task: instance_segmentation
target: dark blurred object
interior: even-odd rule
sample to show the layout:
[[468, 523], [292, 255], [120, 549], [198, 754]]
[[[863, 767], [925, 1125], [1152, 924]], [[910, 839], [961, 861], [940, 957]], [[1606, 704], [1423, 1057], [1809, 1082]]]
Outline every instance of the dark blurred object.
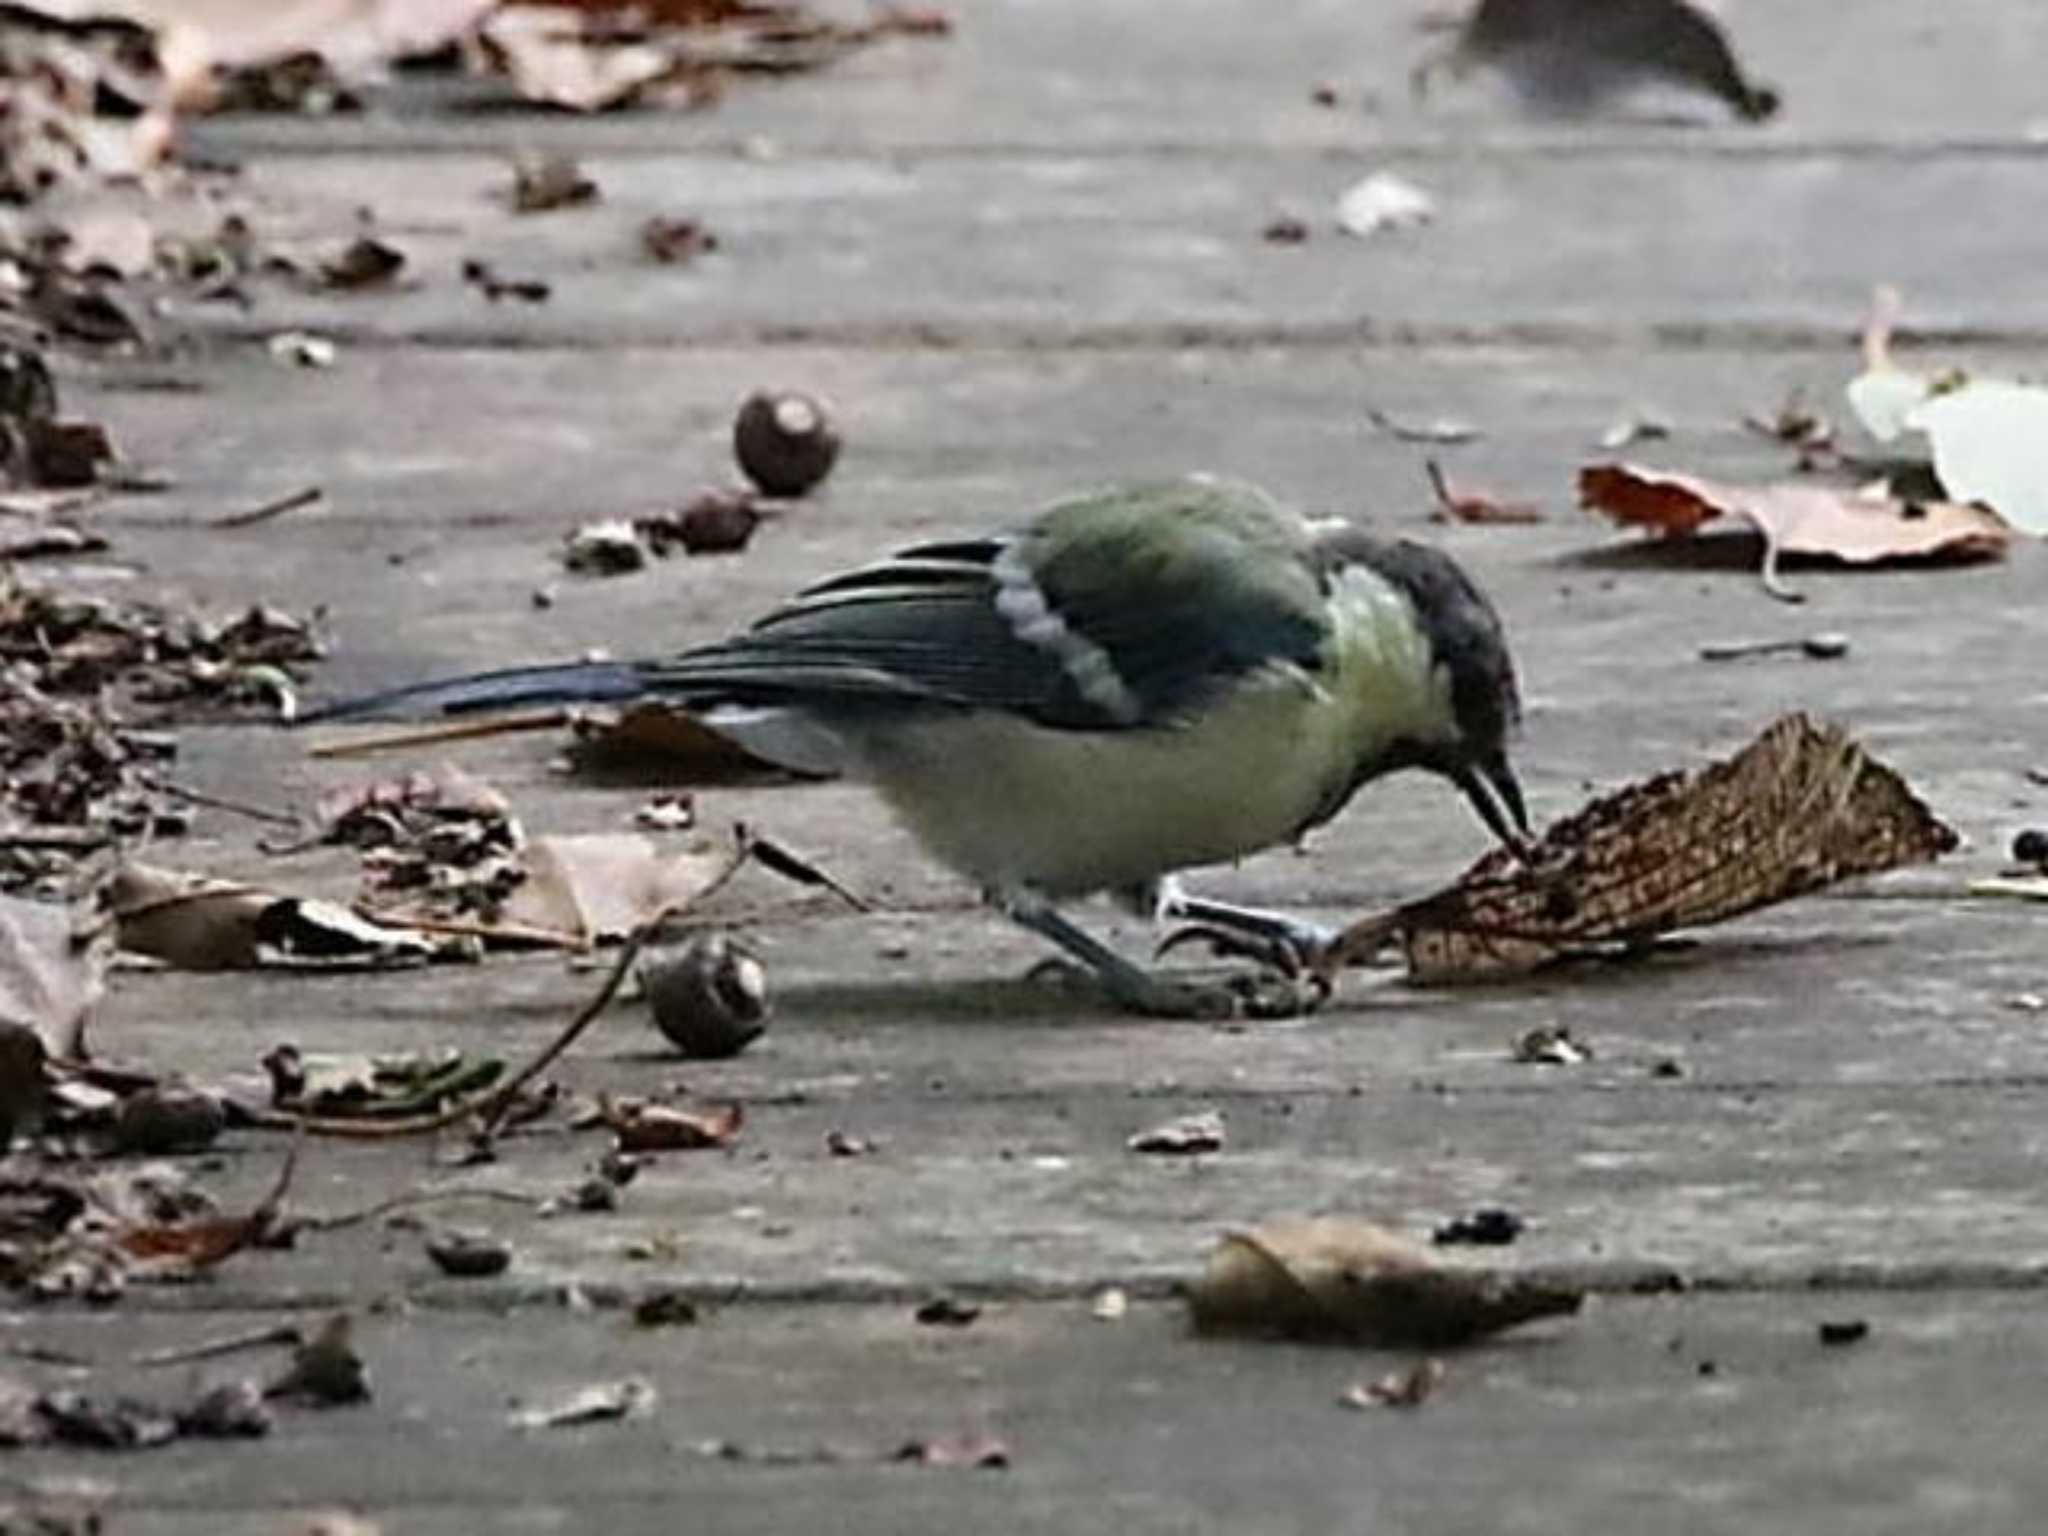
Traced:
[[1748, 122], [1770, 119], [1781, 103], [1777, 92], [1746, 77], [1719, 22], [1683, 0], [1479, 0], [1448, 50], [1422, 62], [1411, 77], [1417, 95], [1425, 94], [1434, 75], [1441, 70], [1457, 80], [1479, 66], [1499, 70], [1526, 99], [1542, 110], [1577, 116], [1592, 111], [1606, 98], [1638, 85], [1657, 83], [1712, 94]]

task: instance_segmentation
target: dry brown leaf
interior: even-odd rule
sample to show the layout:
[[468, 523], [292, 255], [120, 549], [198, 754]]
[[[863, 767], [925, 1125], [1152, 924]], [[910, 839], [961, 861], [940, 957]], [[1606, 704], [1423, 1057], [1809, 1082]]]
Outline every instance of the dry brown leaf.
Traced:
[[677, 705], [651, 701], [617, 710], [586, 709], [569, 719], [574, 735], [570, 756], [580, 770], [607, 774], [642, 768], [665, 786], [680, 782], [701, 785], [762, 779], [766, 776], [789, 779], [789, 771], [756, 757], [732, 739]]
[[488, 58], [509, 77], [514, 88], [522, 97], [575, 111], [596, 111], [628, 102], [654, 84], [667, 80], [678, 66], [670, 50], [651, 43], [608, 44], [592, 39], [574, 7], [518, 5], [502, 9], [481, 24], [478, 35]]
[[705, 844], [677, 853], [666, 852], [660, 843], [637, 833], [536, 837], [525, 852], [529, 878], [510, 895], [503, 908], [503, 921], [508, 927], [555, 936], [553, 941], [579, 947], [620, 938], [659, 911], [682, 908], [728, 864], [729, 856], [724, 847]]
[[1447, 1266], [1421, 1248], [1372, 1223], [1354, 1218], [1325, 1217], [1277, 1221], [1223, 1236], [1188, 1297], [1197, 1331], [1341, 1340], [1381, 1347], [1448, 1348], [1539, 1318], [1577, 1312], [1583, 1291], [1497, 1270]]
[[443, 946], [426, 933], [369, 922], [336, 903], [287, 895], [265, 888], [132, 863], [119, 870], [108, 885], [119, 947], [181, 969], [198, 971], [266, 967], [318, 969], [397, 966], [421, 963], [443, 952]]
[[1522, 974], [1573, 953], [1640, 945], [1668, 931], [1718, 922], [1849, 879], [1933, 859], [1955, 848], [1958, 836], [1917, 798], [1898, 773], [1869, 756], [1845, 731], [1802, 714], [1783, 716], [1737, 755], [1697, 771], [1667, 773], [1603, 797], [1548, 829], [1527, 861], [1496, 848], [1445, 890], [1353, 926], [1334, 946], [1333, 966], [1397, 936], [1405, 948], [1411, 979], [1424, 982], [1475, 980]]
[[241, 1250], [261, 1242], [275, 1227], [296, 1168], [297, 1146], [288, 1152], [273, 1186], [252, 1210], [242, 1216], [204, 1216], [185, 1221], [128, 1223], [111, 1233], [111, 1246], [123, 1256], [132, 1272], [147, 1278], [168, 1279], [182, 1278], [215, 1266]]
[[1824, 557], [1850, 564], [1919, 559], [1978, 560], [2004, 557], [2012, 529], [1995, 513], [1980, 507], [1938, 502], [1914, 503], [1821, 486], [1791, 483], [1739, 486], [1625, 464], [1583, 466], [1577, 483], [1582, 504], [1625, 526], [1644, 528], [1666, 538], [1688, 536], [1713, 519], [1728, 515], [1748, 521], [1765, 540], [1763, 579], [1776, 596], [1798, 599], [1776, 585], [1775, 565], [1781, 554]]

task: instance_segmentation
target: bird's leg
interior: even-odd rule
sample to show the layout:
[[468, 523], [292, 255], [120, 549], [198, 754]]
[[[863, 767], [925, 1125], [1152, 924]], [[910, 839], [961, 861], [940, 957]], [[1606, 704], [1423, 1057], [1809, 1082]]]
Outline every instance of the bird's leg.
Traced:
[[1253, 959], [1293, 978], [1314, 969], [1318, 959], [1334, 942], [1335, 932], [1325, 926], [1277, 912], [1241, 906], [1189, 895], [1170, 877], [1151, 886], [1151, 914], [1159, 921], [1179, 919], [1183, 922], [1157, 947], [1155, 959], [1186, 942], [1203, 941], [1222, 953]]
[[1043, 898], [1027, 893], [991, 893], [991, 902], [1022, 926], [1057, 945], [1096, 978], [1118, 1004], [1133, 1011], [1159, 1017], [1216, 1019], [1247, 1015], [1274, 1017], [1307, 1011], [1323, 994], [1312, 987], [1313, 996], [1288, 983], [1283, 997], [1273, 987], [1243, 982], [1204, 985], [1157, 974], [1116, 953], [1068, 920]]

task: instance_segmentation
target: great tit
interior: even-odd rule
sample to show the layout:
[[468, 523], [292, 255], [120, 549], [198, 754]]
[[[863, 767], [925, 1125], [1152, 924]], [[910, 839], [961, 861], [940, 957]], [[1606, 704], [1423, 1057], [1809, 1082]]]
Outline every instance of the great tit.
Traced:
[[1193, 477], [1117, 487], [1058, 500], [1010, 534], [922, 544], [809, 587], [738, 635], [660, 659], [526, 667], [407, 687], [314, 711], [304, 719], [461, 713], [548, 702], [670, 700], [769, 763], [805, 774], [844, 774], [869, 781], [932, 855], [976, 884], [993, 906], [1060, 947], [1132, 1010], [1197, 1016], [1244, 1007], [1245, 990], [1180, 981], [1118, 955], [1063, 917], [1058, 904], [1104, 890], [1151, 917], [1183, 919], [1301, 978], [1331, 935], [1308, 922], [1186, 896], [1173, 875], [1289, 842], [1335, 815], [1366, 782], [1400, 769], [1425, 768], [1456, 783], [1494, 833], [1515, 847], [1529, 824], [1505, 747], [1520, 714], [1515, 673], [1494, 607], [1450, 556], [1414, 541], [1383, 539], [1339, 521], [1312, 521], [1252, 486]]

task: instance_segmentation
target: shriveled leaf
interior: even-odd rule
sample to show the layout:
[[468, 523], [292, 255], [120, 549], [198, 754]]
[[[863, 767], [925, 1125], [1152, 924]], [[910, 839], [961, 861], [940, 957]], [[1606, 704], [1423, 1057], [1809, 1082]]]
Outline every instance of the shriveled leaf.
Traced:
[[1547, 829], [1526, 862], [1504, 849], [1493, 850], [1449, 888], [1350, 929], [1335, 948], [1335, 964], [1394, 935], [1404, 945], [1411, 978], [1424, 983], [1475, 980], [1522, 974], [1568, 955], [1641, 945], [1668, 931], [1716, 923], [1853, 878], [1936, 858], [1956, 848], [1958, 835], [1928, 809], [1896, 771], [1871, 757], [1839, 727], [1798, 713], [1781, 717], [1740, 753], [1700, 770], [1669, 772], [1609, 794]]
[[109, 885], [120, 948], [187, 970], [266, 968], [326, 969], [387, 968], [423, 963], [443, 953], [445, 947], [430, 934], [369, 922], [337, 903], [284, 895], [273, 890], [132, 863], [119, 870]]
[[103, 993], [107, 946], [99, 940], [103, 929], [72, 908], [0, 896], [0, 1025], [33, 1031], [51, 1056], [79, 1055], [87, 1024]]
[[1994, 511], [1952, 503], [1920, 503], [1801, 483], [1740, 486], [1625, 464], [1584, 466], [1578, 478], [1581, 503], [1621, 524], [1645, 529], [1663, 537], [1686, 536], [1725, 514], [1751, 523], [1764, 540], [1763, 579], [1776, 596], [1797, 598], [1776, 586], [1775, 569], [1780, 554], [1830, 558], [1850, 565], [1918, 559], [1973, 560], [2003, 558], [2012, 530]]
[[135, 1276], [151, 1279], [184, 1279], [215, 1266], [244, 1249], [259, 1243], [275, 1228], [296, 1167], [296, 1150], [287, 1153], [275, 1184], [251, 1211], [239, 1216], [204, 1215], [182, 1220], [130, 1219], [114, 1227], [108, 1241]]
[[509, 1417], [513, 1426], [525, 1429], [553, 1428], [625, 1419], [651, 1412], [658, 1395], [652, 1384], [640, 1378], [628, 1378], [615, 1382], [593, 1384], [576, 1390], [556, 1402], [517, 1410]]
[[1421, 1248], [1366, 1220], [1338, 1217], [1277, 1221], [1223, 1236], [1188, 1298], [1197, 1331], [1346, 1341], [1384, 1347], [1448, 1348], [1539, 1318], [1576, 1312], [1584, 1296], [1580, 1290], [1502, 1271], [1448, 1266]]
[[525, 854], [528, 878], [506, 901], [502, 919], [513, 930], [550, 935], [553, 941], [577, 948], [622, 937], [659, 912], [685, 906], [728, 866], [729, 853], [708, 843], [671, 854], [662, 843], [636, 833], [536, 837]]
[[523, 5], [502, 9], [483, 23], [479, 34], [487, 55], [523, 98], [576, 111], [591, 112], [625, 103], [674, 72], [677, 63], [669, 50], [650, 43], [625, 44], [590, 36], [572, 8]]
[[745, 1121], [743, 1106], [732, 1103], [697, 1111], [637, 1103], [616, 1102], [606, 1098], [600, 1100], [600, 1115], [616, 1136], [619, 1149], [626, 1153], [684, 1150], [720, 1149], [733, 1144]]

